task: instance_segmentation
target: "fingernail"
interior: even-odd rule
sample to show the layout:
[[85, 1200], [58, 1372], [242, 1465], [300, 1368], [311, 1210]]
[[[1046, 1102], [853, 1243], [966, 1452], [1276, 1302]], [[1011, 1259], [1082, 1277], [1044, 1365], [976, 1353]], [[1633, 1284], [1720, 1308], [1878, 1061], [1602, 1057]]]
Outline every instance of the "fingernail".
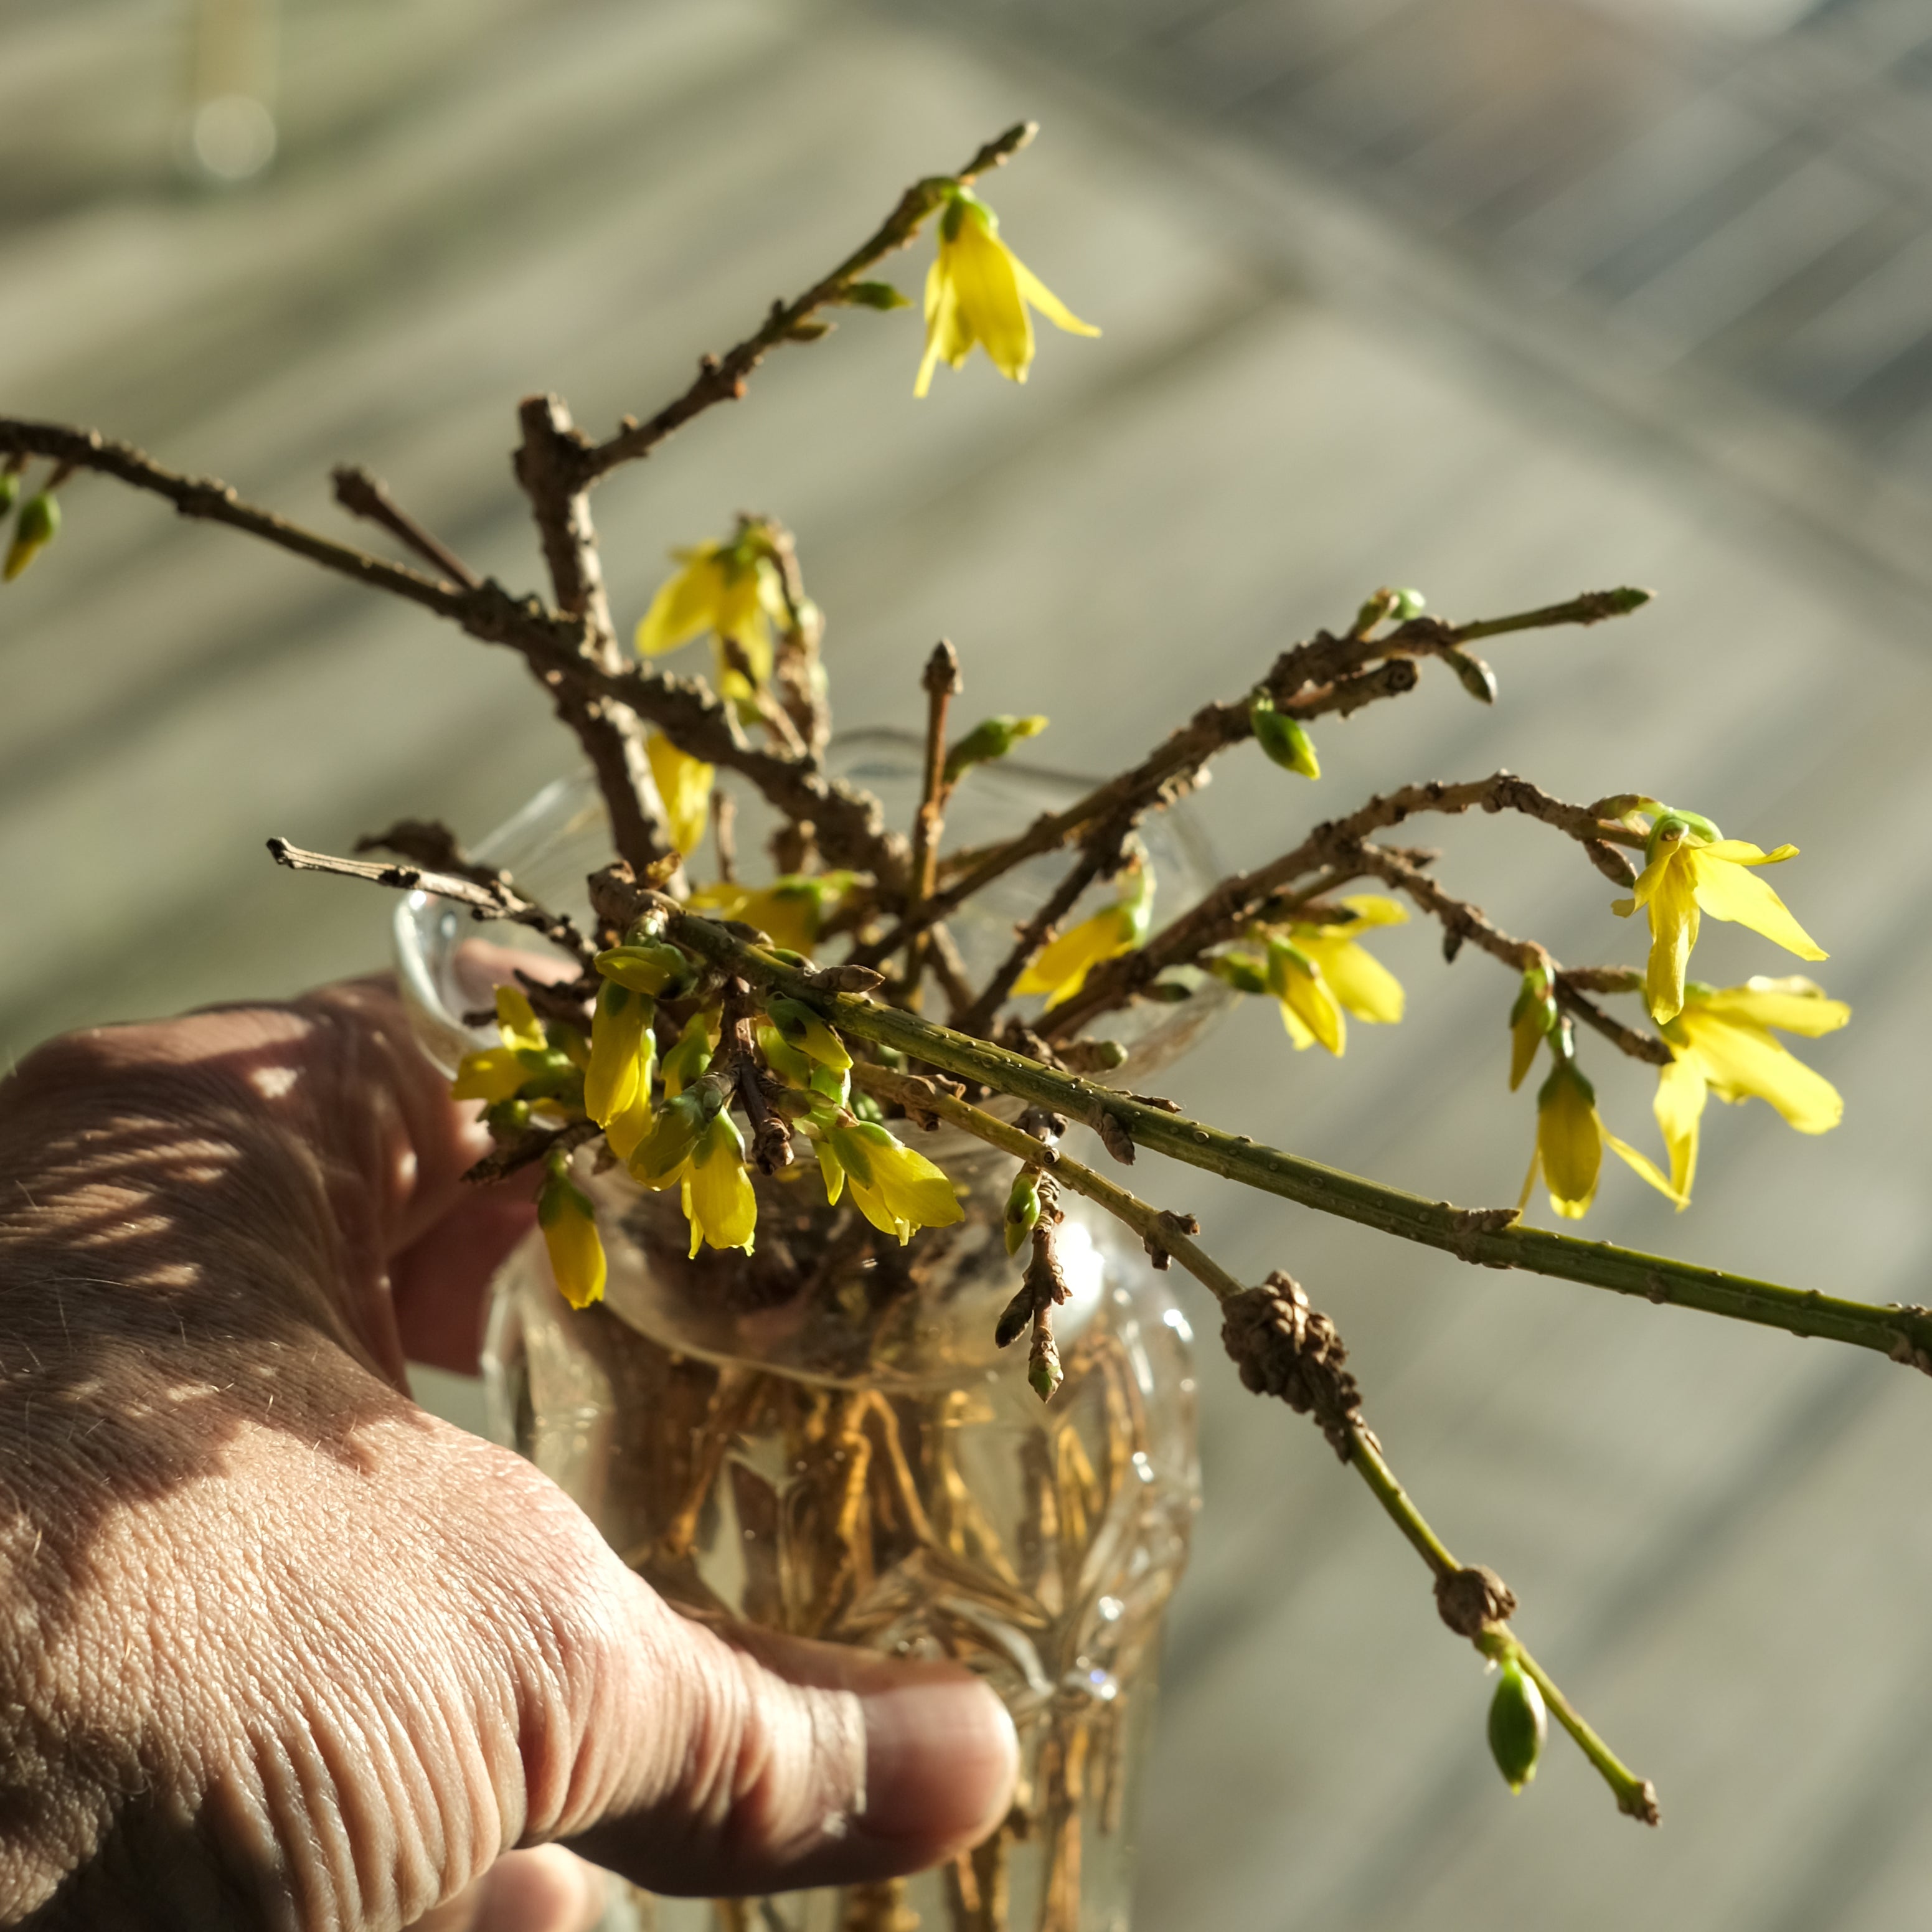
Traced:
[[1018, 1767], [1018, 1740], [1011, 1717], [994, 1694], [976, 1677], [949, 1672], [868, 1693], [862, 1699], [866, 1745], [866, 1798], [856, 1823], [868, 1835], [885, 1838], [925, 1840], [938, 1848], [977, 1844], [995, 1827], [1010, 1808]]

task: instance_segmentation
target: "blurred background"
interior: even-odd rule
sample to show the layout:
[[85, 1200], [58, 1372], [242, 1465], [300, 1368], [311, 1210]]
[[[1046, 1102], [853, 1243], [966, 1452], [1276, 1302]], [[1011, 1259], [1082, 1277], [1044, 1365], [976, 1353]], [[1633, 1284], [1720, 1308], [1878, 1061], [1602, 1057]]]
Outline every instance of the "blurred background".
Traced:
[[[674, 544], [720, 532], [740, 507], [785, 518], [797, 533], [848, 724], [910, 722], [932, 641], [958, 644], [974, 713], [1043, 710], [1054, 762], [1100, 770], [1292, 640], [1412, 583], [1453, 617], [1636, 581], [1658, 600], [1637, 617], [1498, 644], [1493, 710], [1450, 679], [1319, 733], [1320, 794], [1236, 758], [1199, 808], [1223, 859], [1252, 862], [1372, 788], [1510, 766], [1568, 797], [1640, 788], [1805, 850], [1777, 883], [1832, 954], [1819, 974], [1856, 1017], [1804, 1054], [1844, 1090], [1844, 1126], [1821, 1140], [1791, 1134], [1760, 1102], [1708, 1118], [1696, 1207], [1677, 1218], [1619, 1168], [1586, 1232], [1880, 1301], [1931, 1300], [1932, 18], [1922, 0], [0, 0], [0, 410], [95, 424], [249, 496], [365, 541], [328, 497], [328, 469], [355, 460], [478, 567], [520, 588], [538, 562], [510, 480], [513, 407], [554, 388], [601, 428], [680, 388], [702, 351], [822, 272], [921, 175], [1023, 115], [1045, 124], [993, 193], [1005, 232], [1102, 338], [1048, 338], [1024, 392], [982, 362], [912, 397], [914, 316], [860, 314], [599, 493], [598, 509], [620, 622], [640, 614]], [[1626, 1757], [1658, 1781], [1666, 1822], [1646, 1833], [1554, 1742], [1541, 1777], [1510, 1800], [1483, 1741], [1488, 1685], [1438, 1623], [1421, 1570], [1317, 1436], [1244, 1396], [1207, 1317], [1202, 1376], [1208, 1504], [1171, 1624], [1162, 1746], [1142, 1834], [1144, 1931], [1688, 1924], [1741, 1932], [1923, 1923], [1932, 1824], [1932, 1391], [1882, 1360], [1599, 1294], [1461, 1268], [1194, 1175], [1150, 1174], [1157, 1197], [1199, 1213], [1234, 1266], [1292, 1268], [1349, 1338], [1370, 1415], [1423, 1505], [1464, 1559], [1498, 1568], [1521, 1596], [1524, 1636]], [[380, 960], [387, 908], [374, 895], [275, 871], [268, 833], [338, 849], [406, 812], [476, 836], [574, 756], [515, 662], [232, 535], [82, 478], [60, 543], [0, 601], [0, 1051], [61, 1027], [290, 990]], [[1294, 1056], [1270, 1010], [1240, 1012], [1163, 1084], [1248, 1134], [1464, 1203], [1514, 1200], [1532, 1131], [1530, 1094], [1505, 1091], [1507, 976], [1473, 953], [1448, 968], [1419, 928], [1388, 935], [1411, 1017]], [[1444, 821], [1439, 872], [1512, 928], [1577, 963], [1638, 961], [1604, 883], [1560, 842], [1521, 824]], [[1648, 1147], [1651, 1076], [1586, 1035], [1582, 1053], [1612, 1127]], [[1736, 928], [1708, 928], [1699, 970], [1721, 982], [1790, 963]]]

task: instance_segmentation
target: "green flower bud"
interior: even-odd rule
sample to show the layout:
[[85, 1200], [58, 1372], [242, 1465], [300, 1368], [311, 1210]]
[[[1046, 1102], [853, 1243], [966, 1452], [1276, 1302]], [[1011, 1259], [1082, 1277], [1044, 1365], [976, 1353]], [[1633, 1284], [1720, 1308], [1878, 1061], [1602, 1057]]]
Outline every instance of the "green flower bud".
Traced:
[[1702, 842], [1716, 843], [1723, 836], [1713, 821], [1700, 814], [1678, 808], [1662, 809], [1652, 825], [1645, 848], [1646, 864], [1654, 860], [1659, 846], [1666, 841], [1690, 836]]
[[766, 1012], [771, 1023], [786, 1042], [813, 1060], [842, 1072], [851, 1066], [850, 1056], [837, 1036], [819, 1015], [800, 1001], [776, 996], [768, 1001]]
[[1392, 614], [1400, 621], [1406, 622], [1420, 614], [1426, 607], [1426, 597], [1418, 590], [1409, 586], [1395, 591]]
[[1249, 956], [1235, 952], [1212, 956], [1205, 963], [1209, 971], [1234, 990], [1246, 994], [1262, 994], [1270, 991], [1264, 973], [1258, 963]]
[[1512, 1792], [1518, 1793], [1532, 1780], [1547, 1730], [1546, 1708], [1540, 1691], [1513, 1657], [1503, 1664], [1489, 1714], [1487, 1729], [1492, 1755]]
[[910, 306], [910, 299], [891, 283], [877, 280], [861, 281], [848, 285], [840, 298], [848, 303], [884, 312]]
[[531, 1112], [528, 1102], [519, 1096], [490, 1105], [484, 1109], [482, 1118], [493, 1138], [508, 1138], [520, 1135], [529, 1126]]
[[21, 503], [15, 520], [14, 533], [0, 568], [0, 580], [11, 581], [22, 574], [39, 553], [58, 536], [62, 516], [55, 499], [43, 490]]
[[599, 974], [621, 986], [652, 998], [675, 998], [688, 990], [697, 976], [690, 961], [678, 949], [662, 941], [645, 939], [627, 943], [597, 954], [594, 962]]
[[1049, 719], [1041, 715], [1022, 716], [1004, 714], [983, 720], [956, 742], [946, 754], [944, 770], [945, 782], [952, 784], [970, 766], [1004, 758], [1017, 742], [1034, 737], [1047, 728]]
[[1314, 781], [1320, 777], [1320, 765], [1312, 741], [1298, 720], [1276, 710], [1270, 700], [1260, 698], [1250, 706], [1250, 722], [1256, 739], [1267, 756], [1280, 766]]
[[1447, 648], [1438, 655], [1454, 670], [1466, 691], [1480, 703], [1494, 704], [1498, 695], [1498, 685], [1493, 670], [1485, 661], [1474, 655], [1456, 648]]
[[1016, 1177], [1004, 1209], [1004, 1242], [1009, 1256], [1015, 1255], [1029, 1238], [1039, 1219], [1041, 1209], [1037, 1169], [1022, 1166]]
[[20, 485], [20, 472], [12, 470], [0, 470], [0, 515], [11, 511], [18, 497]]
[[1365, 636], [1388, 617], [1394, 605], [1397, 593], [1384, 588], [1372, 594], [1360, 608], [1352, 629], [1357, 637]]

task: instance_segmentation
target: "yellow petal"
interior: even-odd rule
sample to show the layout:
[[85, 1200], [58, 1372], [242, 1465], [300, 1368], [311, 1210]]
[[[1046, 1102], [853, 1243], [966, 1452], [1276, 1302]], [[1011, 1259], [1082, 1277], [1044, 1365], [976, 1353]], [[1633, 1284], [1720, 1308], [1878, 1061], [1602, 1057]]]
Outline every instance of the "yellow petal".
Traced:
[[1015, 992], [1025, 994], [1048, 993], [1052, 996], [1050, 1004], [1059, 1004], [1072, 996], [1094, 967], [1130, 949], [1132, 939], [1122, 932], [1123, 922], [1118, 907], [1109, 907], [1068, 931], [1043, 949], [1016, 984]]
[[608, 1264], [594, 1220], [573, 1204], [553, 1214], [542, 1226], [543, 1237], [556, 1285], [572, 1306], [580, 1309], [602, 1298], [608, 1276]]
[[1316, 1041], [1337, 1058], [1345, 1053], [1346, 1023], [1336, 997], [1323, 980], [1312, 978], [1291, 965], [1283, 980], [1281, 997], [1286, 1018], [1291, 1010]]
[[1703, 846], [1692, 848], [1721, 861], [1751, 866], [1781, 862], [1798, 855], [1799, 849], [1790, 843], [1781, 844], [1768, 853], [1754, 844], [1740, 840], [1722, 839]]
[[1316, 1043], [1316, 1035], [1291, 1006], [1285, 998], [1279, 1000], [1279, 1008], [1284, 1027], [1296, 1051], [1302, 1051]]
[[1664, 1141], [1670, 1163], [1671, 1181], [1681, 1207], [1688, 1205], [1694, 1177], [1699, 1148], [1701, 1117], [1706, 1104], [1707, 1086], [1702, 1066], [1694, 1052], [1680, 1051], [1670, 1064], [1660, 1070], [1652, 1109]]
[[584, 1111], [602, 1126], [635, 1103], [640, 1080], [639, 1052], [644, 1026], [652, 1010], [651, 1001], [613, 982], [607, 982], [600, 992], [592, 1022], [590, 1064], [584, 1077]]
[[1601, 1126], [1599, 1124], [1604, 1142], [1641, 1177], [1680, 1209], [1688, 1204], [1685, 1198], [1646, 1156]]
[[1699, 900], [1681, 849], [1664, 862], [1646, 906], [1653, 936], [1646, 973], [1646, 994], [1652, 1018], [1660, 1024], [1674, 1017], [1682, 1008], [1687, 965], [1699, 932]]
[[476, 1051], [463, 1057], [451, 1088], [452, 1097], [460, 1100], [478, 1100], [493, 1105], [514, 1097], [530, 1076], [530, 1070], [518, 1057], [514, 1048], [502, 1046]]
[[635, 647], [640, 656], [649, 657], [676, 649], [712, 627], [724, 588], [722, 567], [716, 560], [717, 545], [707, 543], [687, 554], [691, 561], [660, 586], [635, 632]]
[[648, 1081], [642, 1084], [628, 1107], [614, 1114], [605, 1124], [606, 1139], [619, 1160], [628, 1162], [650, 1132], [655, 1122], [655, 1114], [650, 1096]]
[[706, 830], [715, 770], [709, 763], [685, 754], [662, 733], [650, 733], [646, 739], [646, 751], [654, 781], [664, 807], [672, 839], [681, 854], [688, 856], [700, 843]]
[[1340, 902], [1357, 916], [1350, 928], [1401, 925], [1408, 922], [1410, 916], [1406, 906], [1384, 894], [1359, 894], [1345, 896]]
[[509, 1048], [542, 1050], [548, 1043], [544, 1032], [524, 989], [513, 982], [499, 985], [495, 990], [494, 1005], [503, 1045]]
[[1818, 961], [1828, 957], [1797, 922], [1768, 884], [1745, 868], [1784, 856], [1789, 849], [1780, 848], [1776, 854], [1736, 860], [1720, 854], [1720, 847], [1692, 849], [1689, 854], [1698, 905], [1714, 918], [1741, 923], [1804, 958]]
[[1079, 320], [1008, 249], [1007, 254], [1019, 294], [1062, 331], [1090, 338], [1100, 337], [1101, 330]]
[[874, 1171], [885, 1198], [896, 1216], [916, 1227], [947, 1226], [958, 1223], [964, 1214], [950, 1180], [944, 1172], [924, 1156], [894, 1140], [890, 1148], [878, 1149]]
[[1800, 976], [1774, 978], [1755, 975], [1741, 986], [1722, 988], [1694, 1003], [1707, 1012], [1811, 1037], [1819, 1036], [1844, 1026], [1851, 1016], [1846, 1004], [1828, 998], [1814, 982]]
[[982, 346], [996, 368], [1011, 380], [1024, 382], [1035, 351], [1030, 317], [1021, 298], [1010, 254], [971, 208], [964, 211], [951, 253], [950, 270], [961, 323]]
[[894, 1236], [903, 1245], [909, 1240], [912, 1229], [910, 1224], [896, 1215], [881, 1191], [861, 1180], [855, 1172], [848, 1172], [848, 1188], [850, 1198], [870, 1223], [881, 1232]]
[[1349, 1012], [1370, 1023], [1397, 1023], [1403, 1018], [1405, 992], [1400, 981], [1364, 948], [1348, 938], [1317, 934], [1297, 943], [1316, 960], [1334, 995]]
[[713, 1248], [752, 1248], [757, 1214], [755, 1194], [743, 1163], [742, 1139], [727, 1112], [716, 1114], [694, 1153], [684, 1183], [686, 1208], [692, 1220], [694, 1240], [699, 1232]]
[[1822, 1134], [1838, 1124], [1843, 1117], [1843, 1099], [1828, 1081], [1792, 1055], [1764, 1028], [1717, 1015], [1694, 1003], [1680, 1017], [1679, 1025], [1690, 1042], [1708, 1081], [1723, 1100], [1735, 1102], [1751, 1096], [1767, 1100], [1798, 1132]]

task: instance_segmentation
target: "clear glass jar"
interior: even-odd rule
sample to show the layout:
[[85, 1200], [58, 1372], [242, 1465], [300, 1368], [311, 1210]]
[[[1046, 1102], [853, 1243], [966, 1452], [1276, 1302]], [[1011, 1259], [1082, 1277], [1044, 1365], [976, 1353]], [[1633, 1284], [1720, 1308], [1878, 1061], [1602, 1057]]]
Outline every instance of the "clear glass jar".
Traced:
[[[1068, 1199], [1061, 1252], [1072, 1298], [1055, 1319], [1065, 1382], [1047, 1406], [1027, 1385], [1023, 1344], [997, 1351], [993, 1327], [1019, 1279], [1000, 1236], [1012, 1160], [950, 1130], [927, 1135], [899, 1122], [895, 1130], [944, 1168], [960, 1190], [965, 1218], [899, 1246], [847, 1206], [830, 1208], [808, 1159], [759, 1190], [757, 1250], [688, 1255], [676, 1196], [643, 1193], [621, 1169], [578, 1177], [596, 1196], [610, 1266], [604, 1304], [573, 1312], [557, 1294], [539, 1240], [520, 1247], [494, 1282], [485, 1362], [494, 1429], [575, 1498], [626, 1561], [682, 1612], [904, 1655], [956, 1658], [986, 1676], [1011, 1709], [1022, 1744], [1024, 1776], [1012, 1814], [988, 1845], [936, 1873], [886, 1886], [731, 1902], [631, 1898], [632, 1923], [685, 1932], [1124, 1932], [1129, 1923], [1135, 1794], [1150, 1735], [1161, 1613], [1184, 1563], [1198, 1484], [1190, 1329], [1160, 1276], [1116, 1225]], [[399, 959], [426, 1046], [447, 1064], [475, 1041], [461, 1016], [488, 1000], [486, 986], [460, 944], [476, 928], [450, 909], [416, 895], [398, 913]], [[602, 857], [603, 821], [586, 787], [553, 787], [484, 850], [555, 904]], [[1143, 1009], [1116, 1028], [1138, 1077], [1188, 1044], [1220, 1002], [1211, 992], [1178, 1009]], [[1069, 794], [1068, 781], [1004, 771], [977, 790], [970, 838], [998, 837]], [[956, 934], [970, 965], [985, 970], [1042, 886], [1023, 878]], [[910, 742], [872, 734], [845, 754], [845, 769], [883, 793], [910, 796]], [[1209, 876], [1204, 856], [1170, 820], [1149, 842], [1158, 877], [1186, 904]]]

